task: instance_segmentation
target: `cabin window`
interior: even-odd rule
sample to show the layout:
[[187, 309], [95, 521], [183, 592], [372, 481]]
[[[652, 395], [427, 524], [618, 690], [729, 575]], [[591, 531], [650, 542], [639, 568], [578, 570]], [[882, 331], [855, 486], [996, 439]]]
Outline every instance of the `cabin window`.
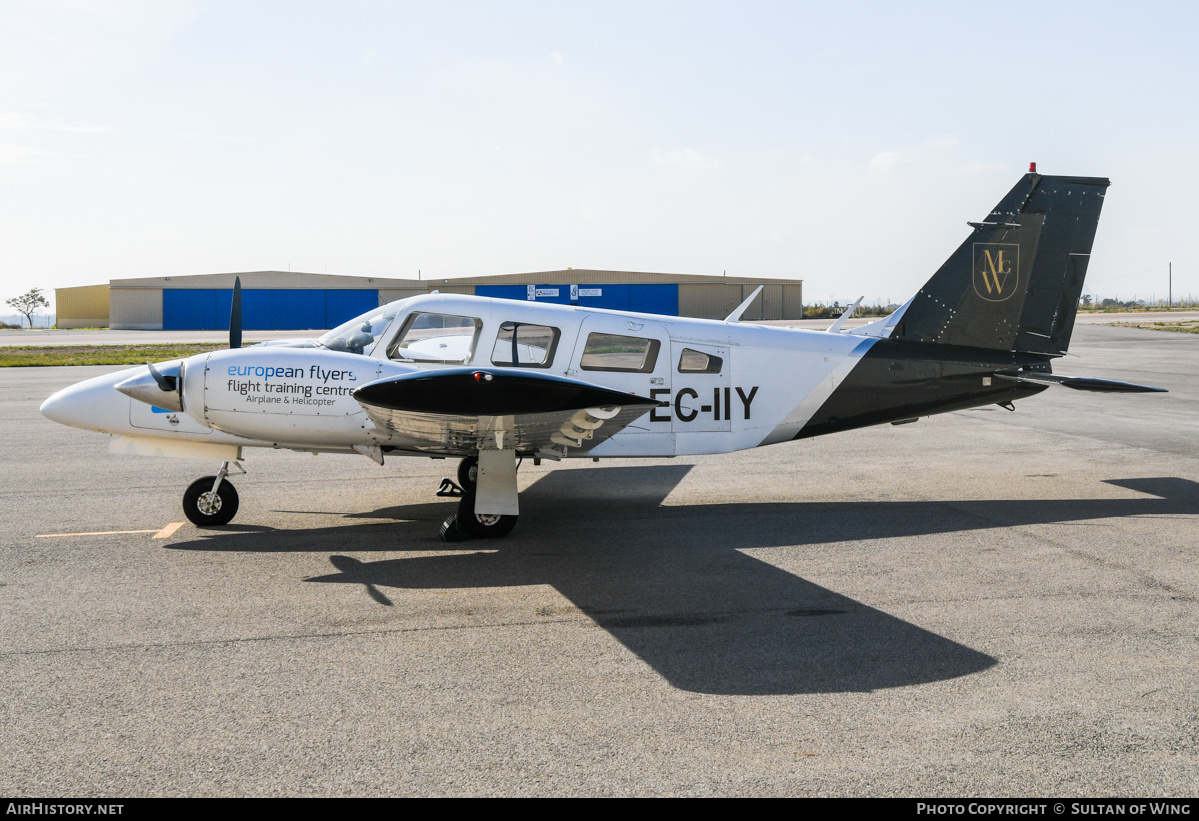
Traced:
[[389, 357], [394, 360], [417, 362], [468, 363], [472, 357], [482, 326], [481, 320], [473, 317], [430, 313], [415, 313], [407, 319], [401, 332], [389, 351]]
[[560, 330], [554, 327], [508, 321], [500, 325], [495, 345], [491, 357], [491, 362], [496, 365], [520, 367], [548, 368], [551, 364], [560, 335]]
[[688, 348], [683, 348], [678, 365], [678, 373], [696, 373], [719, 374], [722, 369], [723, 362], [722, 358]]
[[660, 346], [659, 340], [603, 333], [590, 333], [588, 337], [581, 359], [580, 367], [584, 370], [650, 373], [654, 370]]

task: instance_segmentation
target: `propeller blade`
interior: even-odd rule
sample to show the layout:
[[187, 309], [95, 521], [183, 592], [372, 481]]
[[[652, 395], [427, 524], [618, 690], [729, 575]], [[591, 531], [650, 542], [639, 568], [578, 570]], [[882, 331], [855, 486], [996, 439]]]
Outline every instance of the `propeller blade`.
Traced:
[[229, 330], [229, 346], [232, 350], [242, 347], [242, 314], [240, 277], [236, 277], [233, 290]]
[[160, 389], [164, 392], [174, 392], [176, 388], [175, 378], [166, 376], [160, 373], [151, 362], [146, 362], [147, 366], [152, 376]]

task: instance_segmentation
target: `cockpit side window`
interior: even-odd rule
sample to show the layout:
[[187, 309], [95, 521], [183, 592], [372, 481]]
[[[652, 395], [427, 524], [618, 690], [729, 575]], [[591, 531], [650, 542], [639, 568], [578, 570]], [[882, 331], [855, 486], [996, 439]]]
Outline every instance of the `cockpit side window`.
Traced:
[[468, 363], [472, 357], [482, 326], [480, 318], [453, 315], [418, 312], [409, 317], [388, 354], [391, 359], [412, 362]]
[[508, 321], [500, 325], [490, 361], [496, 365], [515, 367], [546, 368], [551, 366], [561, 331], [556, 327]]
[[580, 367], [584, 370], [649, 373], [654, 371], [660, 347], [659, 340], [604, 333], [590, 333], [581, 358]]

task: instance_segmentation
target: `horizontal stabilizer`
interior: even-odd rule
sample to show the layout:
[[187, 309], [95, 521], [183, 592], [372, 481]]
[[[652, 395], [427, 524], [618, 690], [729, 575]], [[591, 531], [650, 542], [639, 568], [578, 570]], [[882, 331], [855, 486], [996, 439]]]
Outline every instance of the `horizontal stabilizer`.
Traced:
[[1003, 379], [1020, 382], [1060, 385], [1071, 389], [1095, 392], [1168, 392], [1164, 389], [1111, 380], [1085, 377], [1071, 377], [1057, 374], [1033, 372], [996, 372], [996, 376]]

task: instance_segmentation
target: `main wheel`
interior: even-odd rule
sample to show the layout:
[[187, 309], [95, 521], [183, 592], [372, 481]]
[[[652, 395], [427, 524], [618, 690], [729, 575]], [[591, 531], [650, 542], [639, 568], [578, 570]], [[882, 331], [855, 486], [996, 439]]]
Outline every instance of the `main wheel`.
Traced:
[[478, 514], [474, 513], [475, 496], [472, 492], [463, 496], [459, 504], [457, 519], [458, 527], [468, 535], [474, 538], [500, 538], [506, 536], [514, 527], [518, 518], [516, 515]]
[[473, 493], [477, 486], [478, 466], [478, 459], [475, 457], [465, 457], [460, 462], [457, 471], [458, 484], [468, 493]]
[[216, 476], [207, 476], [197, 480], [188, 487], [183, 496], [183, 507], [185, 515], [191, 522], [201, 527], [208, 527], [228, 524], [236, 515], [239, 505], [238, 493], [230, 482], [223, 480], [215, 494], [211, 493]]

